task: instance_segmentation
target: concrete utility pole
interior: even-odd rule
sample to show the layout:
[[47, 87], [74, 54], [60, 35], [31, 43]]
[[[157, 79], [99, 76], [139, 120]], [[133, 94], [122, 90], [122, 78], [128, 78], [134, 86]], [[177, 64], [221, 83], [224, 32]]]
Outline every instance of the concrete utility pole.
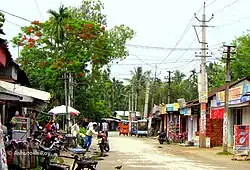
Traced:
[[236, 47], [237, 46], [223, 45], [228, 49], [224, 53], [228, 54], [226, 56], [226, 85], [225, 92], [224, 109], [224, 113], [223, 130], [223, 152], [228, 152], [228, 115], [229, 107], [228, 109], [229, 103], [228, 105], [229, 97], [229, 92], [230, 76], [230, 63], [231, 57], [230, 59], [230, 54], [233, 54], [233, 52], [231, 52], [231, 49]]
[[149, 87], [149, 81], [147, 78], [146, 87], [145, 99], [144, 114], [144, 119], [147, 119], [148, 117], [148, 107], [149, 93], [150, 88]]
[[155, 71], [153, 83], [152, 97], [152, 98], [151, 102], [152, 100], [151, 104], [152, 109], [154, 105], [155, 89], [156, 78], [157, 70], [157, 65], [155, 65]]
[[[170, 98], [171, 100], [171, 74], [174, 72], [170, 71], [166, 71], [168, 72], [168, 78], [167, 76], [168, 82], [168, 94], [167, 103], [170, 104], [171, 102]], [[171, 114], [165, 116], [164, 119], [165, 119], [164, 122], [164, 130], [166, 130], [167, 128], [167, 134], [168, 136], [168, 123], [169, 121], [173, 121], [173, 113], [169, 113]]]
[[[66, 113], [66, 117], [68, 117], [68, 75], [66, 71], [64, 74], [64, 78], [65, 92], [65, 99]], [[69, 127], [69, 122], [68, 120], [68, 124], [67, 131]], [[63, 121], [64, 126], [65, 128], [65, 125]]]
[[73, 86], [73, 78], [71, 73], [69, 73], [69, 78], [68, 76], [69, 82], [69, 93], [68, 97], [69, 95], [68, 100], [68, 105], [71, 107], [73, 107], [73, 93], [74, 95], [73, 89], [74, 91]]
[[[205, 148], [206, 146], [206, 109], [208, 94], [207, 74], [206, 71], [206, 65], [207, 51], [206, 32], [206, 28], [209, 27], [206, 23], [210, 22], [213, 18], [214, 15], [212, 13], [212, 17], [208, 20], [206, 20], [205, 8], [206, 6], [204, 1], [203, 13], [202, 18], [201, 20], [197, 18], [196, 14], [195, 13], [195, 18], [202, 24], [198, 26], [194, 26], [195, 30], [199, 43], [203, 44], [202, 45], [201, 51], [202, 50], [201, 56], [197, 56], [200, 57], [201, 57], [201, 61], [199, 79], [199, 90], [198, 88], [199, 94], [199, 101], [201, 105], [200, 108], [201, 120], [200, 120], [199, 143], [201, 148]], [[196, 27], [201, 27], [202, 29], [202, 41], [200, 41], [196, 30]]]
[[169, 105], [170, 103], [170, 101], [171, 97], [170, 99], [171, 89], [171, 73], [174, 73], [170, 71], [166, 71], [168, 72], [168, 78], [167, 76], [168, 80], [168, 101], [167, 99], [168, 103]]
[[129, 112], [131, 112], [131, 93], [129, 91], [129, 103], [128, 101], [129, 107]]

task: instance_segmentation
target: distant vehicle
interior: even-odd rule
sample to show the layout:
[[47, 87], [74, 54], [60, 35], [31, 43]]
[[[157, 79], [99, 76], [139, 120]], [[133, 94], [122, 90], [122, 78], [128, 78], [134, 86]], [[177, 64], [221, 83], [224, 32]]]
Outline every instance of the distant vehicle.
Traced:
[[136, 137], [138, 128], [138, 122], [136, 121], [132, 121], [131, 124], [131, 130], [130, 134], [131, 136], [135, 135]]
[[144, 136], [148, 137], [148, 121], [145, 119], [141, 120], [138, 120], [137, 123], [138, 130], [137, 131], [137, 137], [141, 137]]

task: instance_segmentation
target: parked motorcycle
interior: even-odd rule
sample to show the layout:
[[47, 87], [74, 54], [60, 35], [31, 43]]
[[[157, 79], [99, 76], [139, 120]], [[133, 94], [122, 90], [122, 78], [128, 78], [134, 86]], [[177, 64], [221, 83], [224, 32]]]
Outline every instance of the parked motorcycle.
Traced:
[[109, 142], [105, 133], [103, 132], [102, 132], [97, 135], [98, 143], [99, 147], [101, 151], [101, 157], [103, 155], [104, 151], [109, 152], [110, 149]]
[[158, 132], [158, 140], [160, 144], [164, 144], [162, 143], [167, 142], [167, 144], [170, 144], [170, 142], [167, 136], [167, 133], [165, 132], [161, 132], [163, 133]]

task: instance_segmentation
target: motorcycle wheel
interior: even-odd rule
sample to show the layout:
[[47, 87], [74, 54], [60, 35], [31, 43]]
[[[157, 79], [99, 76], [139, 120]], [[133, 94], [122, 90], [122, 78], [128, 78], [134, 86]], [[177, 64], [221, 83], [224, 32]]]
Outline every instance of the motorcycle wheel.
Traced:
[[101, 156], [103, 156], [104, 152], [104, 144], [100, 144], [99, 147], [101, 152]]
[[164, 142], [161, 140], [159, 140], [159, 143], [162, 145]]
[[108, 144], [107, 143], [104, 149], [107, 153], [108, 152], [110, 151], [110, 148]]

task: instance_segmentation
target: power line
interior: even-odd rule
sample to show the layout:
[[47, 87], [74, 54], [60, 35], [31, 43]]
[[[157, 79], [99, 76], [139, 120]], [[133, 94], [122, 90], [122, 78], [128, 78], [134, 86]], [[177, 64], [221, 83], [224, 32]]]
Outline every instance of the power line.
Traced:
[[231, 25], [242, 22], [243, 20], [250, 19], [250, 16], [246, 16], [248, 17], [243, 17], [242, 19], [236, 20], [229, 23], [224, 24], [216, 26], [214, 27], [217, 29], [221, 29], [223, 27]]
[[240, 0], [236, 0], [231, 3], [218, 10], [213, 13], [216, 14], [220, 13], [227, 8], [239, 1]]
[[165, 62], [167, 58], [171, 55], [174, 50], [179, 44], [183, 39], [186, 34], [190, 28], [192, 22], [194, 18], [193, 16], [192, 16], [188, 24], [185, 29], [180, 38], [175, 45], [175, 46], [169, 53], [166, 57], [162, 62], [163, 64]]
[[[163, 64], [165, 61], [171, 54], [174, 50], [175, 48], [176, 50], [176, 48], [183, 39], [186, 34], [189, 30], [191, 26], [192, 22], [194, 18], [193, 16], [192, 16], [188, 24], [185, 29], [180, 38], [175, 45], [175, 47], [171, 50], [167, 56], [162, 62]], [[197, 11], [197, 14], [199, 14], [199, 13], [202, 9], [202, 8], [201, 6], [200, 10]]]
[[[182, 58], [187, 51], [187, 50], [182, 53], [182, 55], [175, 61], [177, 62]], [[191, 43], [189, 46], [190, 47], [193, 45], [196, 40], [196, 37]]]
[[169, 48], [164, 47], [150, 46], [140, 45], [130, 44], [126, 44], [127, 47], [139, 48], [144, 49], [160, 50], [167, 51], [171, 50], [172, 51], [180, 51], [193, 50], [195, 51], [201, 49], [199, 48], [175, 48], [177, 47]]
[[9, 23], [10, 23], [19, 27], [23, 27], [20, 25], [15, 23], [8, 20], [5, 21]]
[[42, 20], [43, 20], [43, 17], [40, 9], [38, 4], [37, 0], [34, 0], [38, 11]]
[[0, 9], [0, 11], [7, 14], [20, 19], [24, 20], [28, 22], [32, 22], [31, 21], [27, 19], [14, 14], [8, 12]]
[[205, 6], [207, 7], [211, 5], [217, 1], [218, 0], [214, 0], [212, 2], [208, 3], [209, 4]]

